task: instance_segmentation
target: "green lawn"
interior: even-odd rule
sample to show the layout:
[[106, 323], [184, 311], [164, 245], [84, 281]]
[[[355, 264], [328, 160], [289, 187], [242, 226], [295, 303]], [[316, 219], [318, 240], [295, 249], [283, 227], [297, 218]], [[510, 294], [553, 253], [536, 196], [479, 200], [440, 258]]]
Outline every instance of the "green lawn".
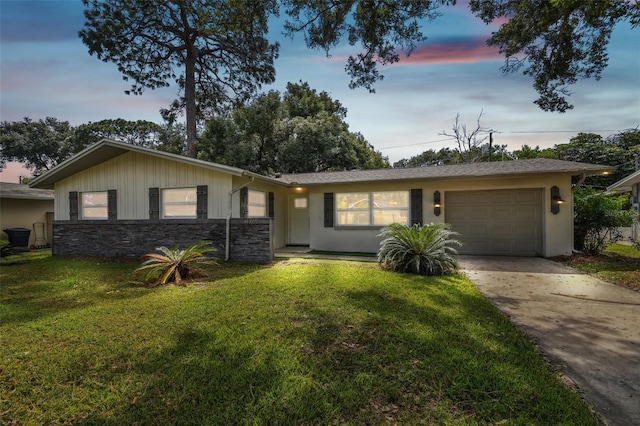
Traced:
[[571, 256], [564, 256], [556, 258], [556, 260], [581, 270], [609, 282], [629, 288], [636, 291], [640, 291], [640, 250], [630, 245], [616, 244], [610, 244], [602, 254], [596, 256], [579, 254]]
[[150, 289], [133, 281], [129, 274], [137, 264], [43, 257], [1, 266], [0, 424], [38, 425], [43, 424], [235, 424], [243, 425], [314, 424], [417, 424], [598, 425], [597, 420], [577, 394], [564, 387], [527, 338], [479, 294], [476, 288], [462, 275], [430, 279], [382, 271], [373, 263], [291, 260], [270, 265], [224, 264], [211, 281]]

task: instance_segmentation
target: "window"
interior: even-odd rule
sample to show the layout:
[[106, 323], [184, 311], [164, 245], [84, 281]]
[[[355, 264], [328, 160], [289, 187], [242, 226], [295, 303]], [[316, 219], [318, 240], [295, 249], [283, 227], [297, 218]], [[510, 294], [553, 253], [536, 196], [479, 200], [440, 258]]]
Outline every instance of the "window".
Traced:
[[336, 226], [384, 226], [393, 223], [398, 223], [408, 225], [409, 221], [409, 191], [386, 191], [380, 192], [335, 193]]
[[196, 188], [174, 188], [172, 189], [162, 189], [162, 218], [197, 218], [197, 195]]
[[294, 208], [297, 209], [306, 209], [307, 207], [307, 199], [306, 197], [304, 198], [295, 198], [294, 201]]
[[82, 193], [82, 219], [91, 220], [104, 220], [108, 219], [108, 191], [101, 191], [99, 192], [86, 192]]
[[267, 201], [265, 192], [257, 191], [249, 189], [247, 195], [248, 193], [248, 217], [267, 217]]

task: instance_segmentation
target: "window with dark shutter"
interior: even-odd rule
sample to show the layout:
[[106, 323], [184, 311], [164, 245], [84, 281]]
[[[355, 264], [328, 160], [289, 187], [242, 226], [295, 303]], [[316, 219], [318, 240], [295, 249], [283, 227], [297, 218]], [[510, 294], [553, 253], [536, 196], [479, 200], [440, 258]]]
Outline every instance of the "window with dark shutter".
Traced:
[[107, 191], [108, 195], [108, 219], [111, 220], [117, 220], [117, 191], [115, 190], [109, 190]]
[[70, 220], [73, 221], [77, 221], [78, 219], [79, 207], [78, 192], [76, 191], [73, 191], [69, 192], [69, 210]]
[[249, 188], [245, 187], [240, 190], [240, 217], [243, 218], [247, 218], [248, 216], [248, 189]]
[[274, 204], [275, 200], [275, 196], [273, 192], [269, 192], [268, 195], [268, 217], [270, 218], [274, 218], [275, 216], [275, 206]]
[[423, 220], [422, 197], [422, 189], [411, 189], [411, 225], [417, 224], [422, 225]]
[[197, 187], [197, 201], [196, 214], [198, 219], [207, 219], [208, 192], [208, 185], [202, 185]]
[[159, 220], [160, 214], [160, 204], [159, 195], [160, 191], [158, 187], [154, 188], [149, 188], [149, 220]]
[[334, 227], [334, 193], [324, 193], [324, 227]]

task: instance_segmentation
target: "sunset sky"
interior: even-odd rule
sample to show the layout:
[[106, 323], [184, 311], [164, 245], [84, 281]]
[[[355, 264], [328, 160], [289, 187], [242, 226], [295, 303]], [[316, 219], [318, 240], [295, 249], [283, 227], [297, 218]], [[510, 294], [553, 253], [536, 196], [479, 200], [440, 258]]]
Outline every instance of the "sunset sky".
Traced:
[[[503, 75], [500, 70], [503, 60], [495, 50], [487, 47], [485, 41], [497, 26], [487, 26], [468, 12], [465, 2], [459, 2], [458, 6], [441, 8], [443, 16], [423, 26], [428, 40], [417, 48], [409, 58], [403, 57], [400, 63], [382, 69], [385, 79], [377, 84], [375, 95], [364, 89], [350, 90], [344, 68], [347, 55], [357, 53], [357, 46], [338, 46], [327, 59], [323, 52], [307, 50], [302, 35], [290, 40], [281, 36], [282, 26], [275, 21], [271, 28], [272, 39], [281, 41], [280, 56], [276, 63], [277, 82], [262, 89], [284, 91], [287, 82], [307, 81], [316, 91], [326, 91], [348, 109], [347, 121], [351, 131], [362, 133], [372, 145], [392, 162], [418, 154], [429, 148], [454, 147], [454, 142], [441, 135], [442, 131], [450, 131], [458, 112], [462, 122], [472, 126], [483, 109], [482, 125], [495, 130], [494, 142], [506, 145], [512, 150], [526, 144], [543, 148], [566, 142], [579, 132], [594, 132], [604, 136], [640, 126], [640, 27], [632, 30], [627, 22], [620, 24], [614, 32], [609, 49], [609, 65], [600, 81], [585, 80], [572, 87], [573, 94], [569, 100], [575, 108], [565, 114], [543, 112], [532, 102], [537, 98], [531, 79], [519, 74]], [[51, 116], [75, 125], [107, 119], [147, 120], [162, 123], [158, 109], [167, 107], [177, 94], [175, 85], [166, 89], [146, 92], [141, 96], [128, 96], [123, 93], [129, 87], [118, 72], [115, 64], [102, 62], [91, 56], [77, 35], [84, 22], [82, 3], [78, 0], [62, 1], [0, 1], [0, 118], [4, 121], [20, 121], [24, 116], [36, 120]], [[1, 181], [16, 181], [14, 167], [8, 167], [0, 176]]]

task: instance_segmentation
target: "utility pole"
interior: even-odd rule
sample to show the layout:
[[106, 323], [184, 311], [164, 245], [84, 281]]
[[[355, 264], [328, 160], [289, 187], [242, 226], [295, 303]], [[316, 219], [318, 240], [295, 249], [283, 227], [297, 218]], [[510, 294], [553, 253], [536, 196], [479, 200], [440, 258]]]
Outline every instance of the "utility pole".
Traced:
[[490, 132], [489, 135], [489, 162], [493, 161], [492, 160], [492, 150], [493, 136], [492, 138], [493, 132]]

